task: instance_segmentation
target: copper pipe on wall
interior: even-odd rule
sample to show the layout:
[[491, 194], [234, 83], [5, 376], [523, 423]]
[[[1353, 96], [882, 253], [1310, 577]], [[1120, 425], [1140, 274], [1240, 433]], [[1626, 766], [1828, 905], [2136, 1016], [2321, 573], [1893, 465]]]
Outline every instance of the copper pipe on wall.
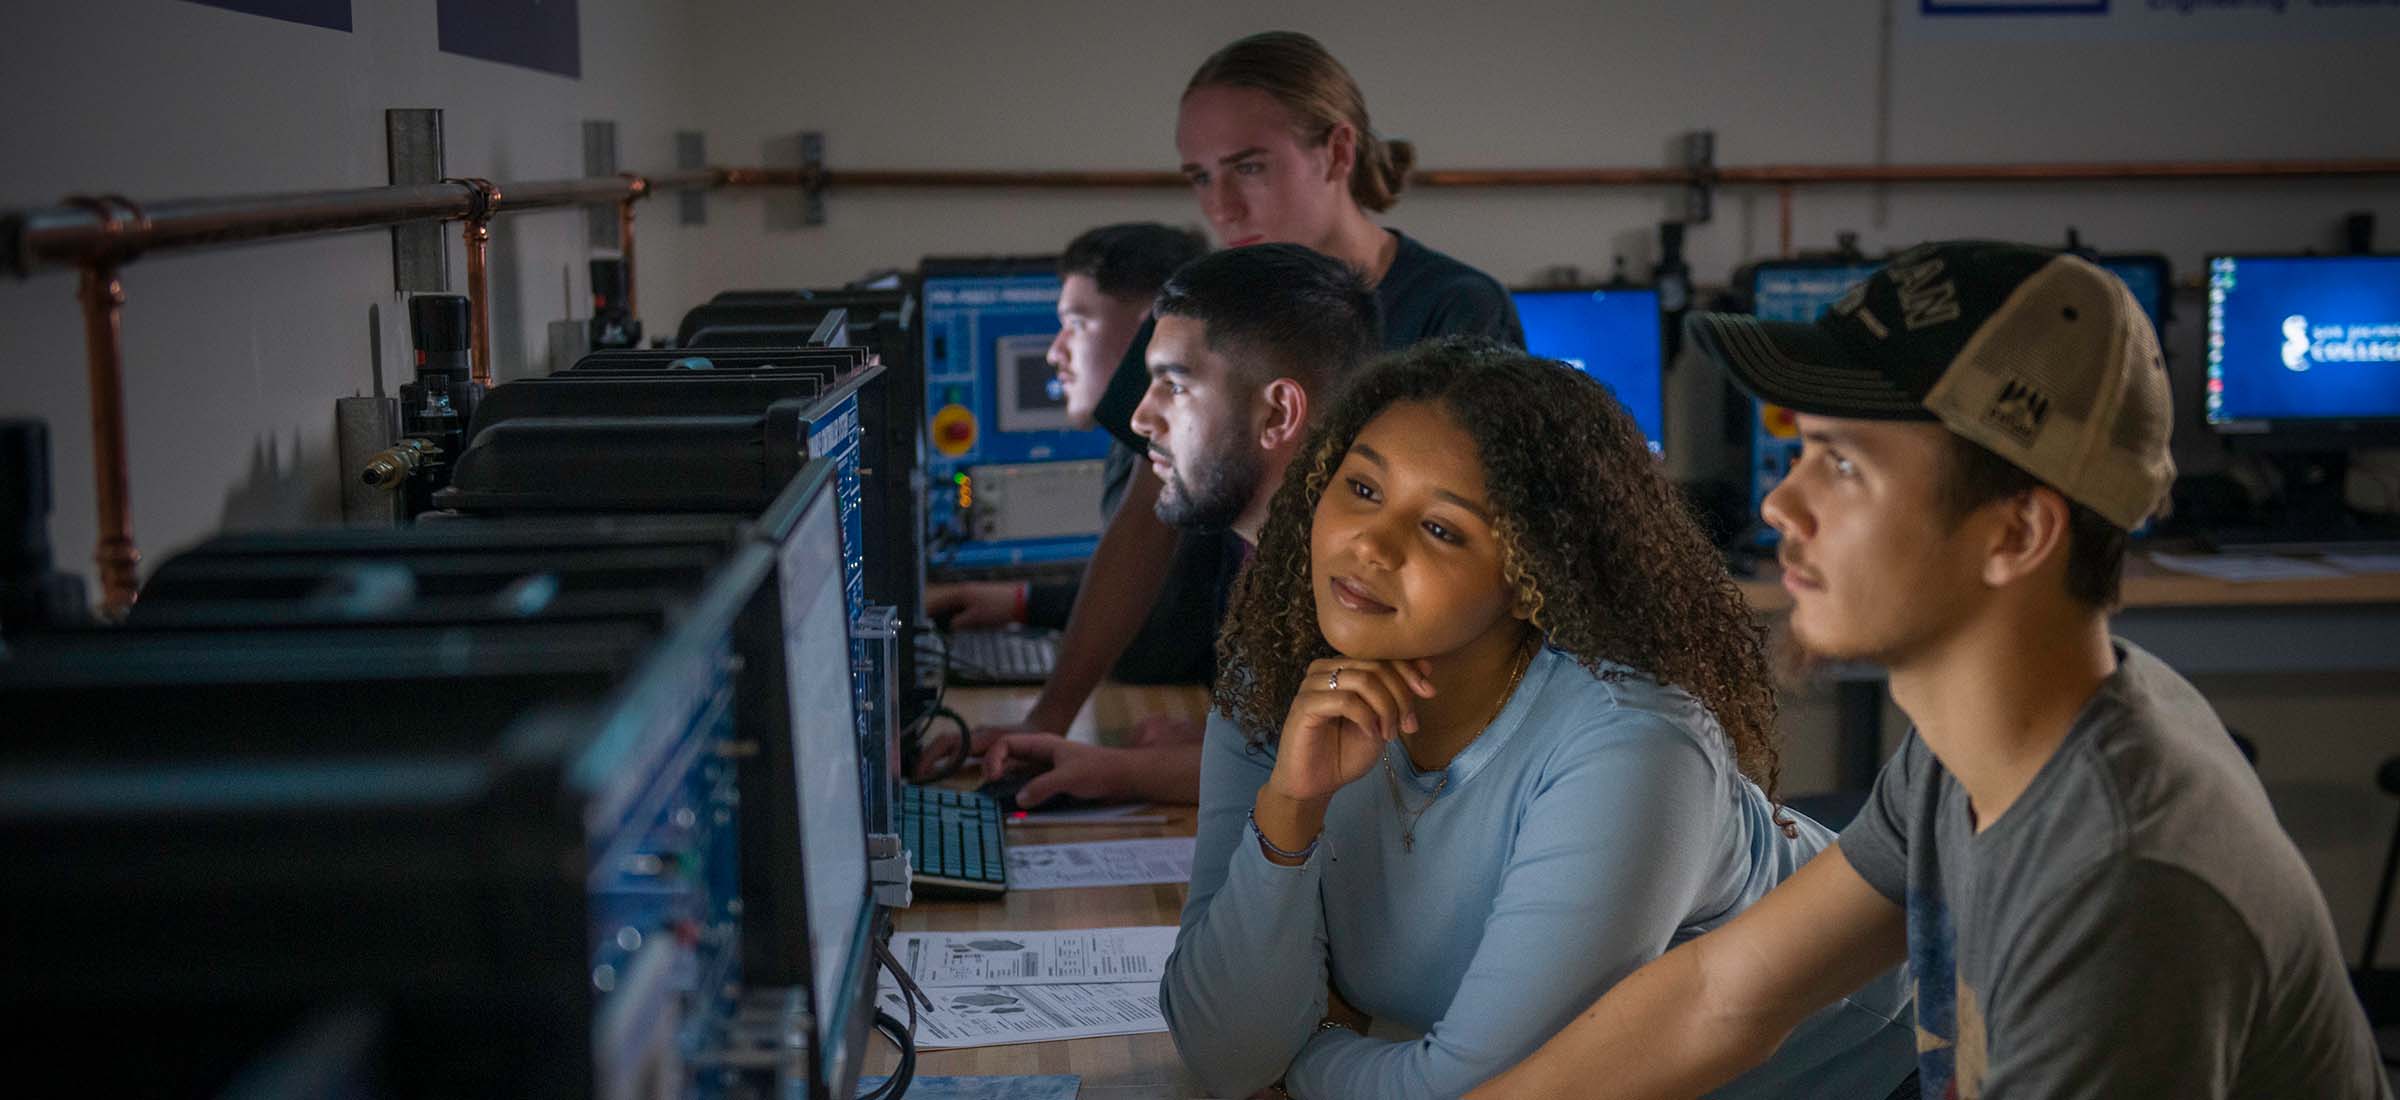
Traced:
[[628, 315], [639, 317], [637, 304], [634, 232], [635, 203], [649, 195], [651, 187], [645, 178], [631, 173], [622, 173], [621, 177], [628, 181], [630, 193], [618, 201], [619, 233], [620, 251], [625, 281], [625, 307]]
[[487, 388], [492, 385], [489, 338], [489, 295], [487, 263], [491, 216], [496, 213], [502, 198], [501, 189], [486, 178], [463, 178], [443, 181], [465, 185], [473, 193], [473, 200], [463, 220], [470, 319], [471, 377], [474, 382]]
[[1662, 186], [1683, 186], [1699, 181], [1693, 173], [1680, 168], [1630, 169], [1531, 168], [1527, 169], [1466, 169], [1418, 170], [1409, 176], [1410, 185], [1426, 187], [1525, 188]]
[[1716, 178], [1724, 184], [1874, 184], [2087, 182], [2091, 181], [2242, 180], [2313, 178], [2368, 178], [2400, 175], [2400, 159], [2328, 160], [2161, 162], [2069, 162], [2049, 163], [1868, 166], [1822, 165], [1727, 167], [1717, 169]]
[[1786, 184], [1778, 186], [1779, 226], [1779, 258], [1788, 259], [1792, 258], [1793, 218], [1793, 187]]
[[727, 176], [731, 169], [719, 168], [707, 168], [684, 172], [643, 175], [647, 194], [679, 190], [710, 190], [725, 186]]
[[121, 619], [138, 597], [140, 554], [132, 532], [129, 467], [123, 393], [120, 313], [126, 299], [117, 269], [136, 254], [123, 240], [148, 228], [141, 207], [119, 195], [99, 197], [75, 196], [68, 203], [91, 212], [99, 221], [104, 247], [81, 268], [79, 290], [85, 325], [98, 528], [95, 558], [101, 583], [103, 612], [110, 620]]
[[[140, 227], [120, 227], [118, 241], [135, 251], [156, 252], [467, 216], [475, 198], [458, 184], [444, 183], [221, 199], [148, 202], [149, 220]], [[1739, 186], [1943, 183], [2016, 183], [2139, 180], [2326, 179], [2400, 176], [2400, 159], [2367, 160], [2065, 163], [2005, 165], [1805, 166], [1720, 167], [1711, 176], [1717, 184]], [[725, 187], [1047, 188], [1060, 189], [1180, 188], [1186, 185], [1178, 173], [1157, 171], [810, 171], [794, 169], [714, 168], [646, 177], [648, 192]], [[0, 266], [22, 277], [42, 270], [79, 267], [107, 243], [102, 217], [70, 204], [0, 216]], [[1551, 169], [1425, 170], [1411, 178], [1423, 187], [1581, 187], [1689, 185], [1696, 177], [1685, 169]], [[611, 177], [510, 184], [510, 211], [621, 201], [630, 192], [630, 180]]]
[[[1717, 168], [1708, 179], [1721, 185], [1766, 186], [1849, 184], [2002, 183], [2400, 177], [2400, 159], [2339, 160], [1887, 165], [1776, 165]], [[907, 170], [831, 170], [732, 168], [718, 170], [720, 184], [729, 187], [944, 189], [1034, 188], [1043, 189], [1162, 189], [1188, 186], [1181, 174], [1167, 171]], [[1683, 168], [1561, 168], [1419, 170], [1409, 178], [1413, 187], [1564, 188], [1690, 185], [1704, 180]]]
[[[117, 244], [145, 254], [469, 216], [477, 199], [472, 189], [457, 182], [230, 198], [165, 200], [143, 204], [150, 215], [144, 225], [121, 227], [116, 237], [109, 237], [98, 214], [73, 204], [0, 214], [0, 240], [9, 244], [0, 255], [0, 269], [24, 278], [44, 270], [77, 268], [98, 252]], [[615, 202], [628, 194], [632, 184], [620, 176], [509, 184], [508, 212]], [[649, 181], [649, 191], [715, 186], [716, 172], [681, 174], [669, 182]]]

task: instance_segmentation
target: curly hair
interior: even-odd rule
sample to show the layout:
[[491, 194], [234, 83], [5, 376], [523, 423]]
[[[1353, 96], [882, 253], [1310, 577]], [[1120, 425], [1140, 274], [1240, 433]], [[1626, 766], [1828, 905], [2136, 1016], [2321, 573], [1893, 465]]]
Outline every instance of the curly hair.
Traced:
[[1741, 771], [1775, 800], [1780, 768], [1774, 726], [1777, 706], [1766, 657], [1765, 634], [1681, 495], [1665, 480], [1635, 420], [1603, 386], [1575, 369], [1475, 338], [1427, 342], [1367, 366], [1346, 384], [1285, 474], [1248, 569], [1237, 582], [1219, 641], [1219, 669], [1212, 700], [1258, 746], [1276, 737], [1309, 662], [1335, 654], [1318, 627], [1311, 583], [1310, 533], [1319, 499], [1359, 432], [1391, 404], [1436, 403], [1473, 440], [1482, 461], [1507, 584], [1545, 642], [1604, 678], [1603, 661], [1630, 667], [1694, 695], [1715, 715]]

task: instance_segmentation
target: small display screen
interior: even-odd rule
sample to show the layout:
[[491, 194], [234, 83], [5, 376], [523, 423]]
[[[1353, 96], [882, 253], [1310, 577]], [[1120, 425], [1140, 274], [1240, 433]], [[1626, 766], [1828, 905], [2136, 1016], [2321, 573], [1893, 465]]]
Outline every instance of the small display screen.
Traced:
[[1512, 293], [1525, 334], [1527, 350], [1535, 355], [1566, 362], [1606, 385], [1634, 417], [1654, 453], [1663, 453], [1662, 334], [1657, 294], [1652, 288], [1533, 290]]

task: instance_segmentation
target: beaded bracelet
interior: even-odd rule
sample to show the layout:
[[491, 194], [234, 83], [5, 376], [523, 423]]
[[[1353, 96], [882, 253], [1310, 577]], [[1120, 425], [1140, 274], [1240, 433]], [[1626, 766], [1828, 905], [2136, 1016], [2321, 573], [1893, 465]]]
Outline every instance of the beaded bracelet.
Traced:
[[1277, 846], [1264, 835], [1263, 830], [1258, 829], [1254, 807], [1248, 812], [1248, 820], [1251, 830], [1257, 837], [1262, 850], [1274, 858], [1304, 863], [1317, 849], [1322, 839], [1322, 833], [1317, 837], [1312, 839], [1307, 846], [1298, 851], [1288, 851]]

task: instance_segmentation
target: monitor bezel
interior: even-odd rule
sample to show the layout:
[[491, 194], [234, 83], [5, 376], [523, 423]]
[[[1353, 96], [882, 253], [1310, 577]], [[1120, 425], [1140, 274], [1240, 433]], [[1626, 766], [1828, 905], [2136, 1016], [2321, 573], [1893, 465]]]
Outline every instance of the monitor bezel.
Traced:
[[[2209, 416], [2206, 406], [2208, 380], [2206, 328], [2203, 332], [2203, 365], [2199, 378], [2200, 417], [2202, 425], [2229, 450], [2245, 452], [2335, 452], [2368, 447], [2400, 445], [2400, 411], [2389, 417], [2257, 418], [2218, 420]], [[2218, 260], [2307, 260], [2320, 261], [2375, 260], [2400, 263], [2400, 252], [2326, 254], [2306, 252], [2212, 252], [2204, 255], [2202, 270], [2212, 278]], [[2215, 317], [2220, 305], [2211, 298], [2205, 304], [2204, 324]]]
[[[819, 1005], [808, 968], [814, 967], [814, 956], [807, 946], [815, 931], [807, 904], [811, 883], [797, 849], [788, 866], [779, 861], [771, 877], [756, 884], [768, 902], [749, 913], [762, 927], [745, 927], [745, 935], [772, 934], [777, 943], [745, 952], [746, 964], [767, 969], [752, 979], [785, 984], [808, 998], [812, 1012], [830, 1021], [811, 1040], [832, 1034], [847, 1053], [838, 1060], [819, 1048], [810, 1067], [812, 1097], [846, 1097], [854, 1088], [873, 1015], [872, 947], [877, 909], [870, 890], [862, 894], [841, 981], [834, 988], [845, 991], [839, 1004]], [[781, 638], [785, 579], [781, 565], [789, 541], [800, 534], [812, 509], [821, 506], [834, 510], [837, 570], [842, 551], [836, 464], [830, 459], [813, 456], [770, 506], [755, 529], [759, 545], [773, 557], [773, 628]], [[744, 785], [764, 806], [773, 827], [804, 850], [809, 843], [793, 783], [798, 757], [788, 703], [790, 669], [778, 660], [774, 688], [786, 704], [776, 745], [761, 745], [755, 758], [767, 770], [760, 783]], [[842, 652], [849, 654], [849, 608], [845, 600]], [[861, 838], [867, 830], [862, 793]], [[862, 838], [859, 860], [868, 860]], [[745, 859], [745, 873], [755, 864]], [[763, 928], [771, 918], [777, 927]]]

